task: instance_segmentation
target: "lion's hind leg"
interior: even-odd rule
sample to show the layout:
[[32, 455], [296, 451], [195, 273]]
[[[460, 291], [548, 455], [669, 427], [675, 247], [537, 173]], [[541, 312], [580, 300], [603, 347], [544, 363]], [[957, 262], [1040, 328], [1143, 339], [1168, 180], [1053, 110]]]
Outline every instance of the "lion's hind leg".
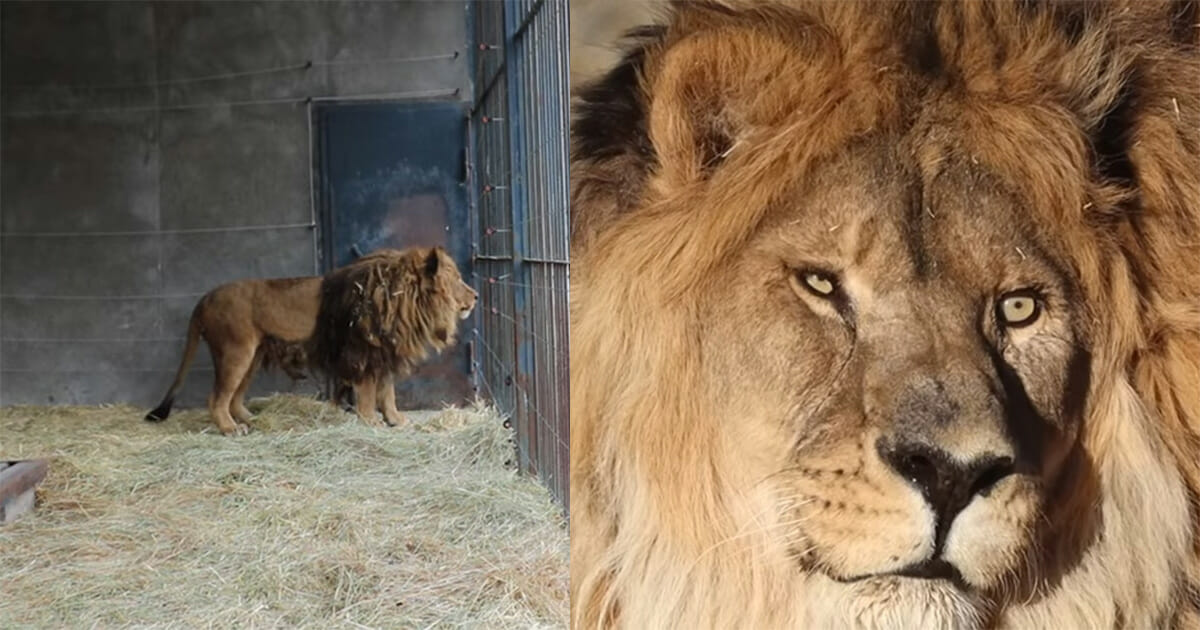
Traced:
[[215, 373], [214, 391], [209, 398], [209, 409], [221, 432], [226, 435], [239, 435], [248, 433], [250, 426], [235, 421], [230, 412], [234, 397], [255, 360], [257, 343], [243, 346], [229, 347], [219, 351], [214, 349], [213, 354]]
[[263, 348], [260, 346], [255, 353], [251, 363], [240, 383], [233, 397], [230, 408], [230, 413], [239, 423], [244, 424], [248, 422], [253, 415], [245, 406], [244, 401], [246, 393], [263, 359]]

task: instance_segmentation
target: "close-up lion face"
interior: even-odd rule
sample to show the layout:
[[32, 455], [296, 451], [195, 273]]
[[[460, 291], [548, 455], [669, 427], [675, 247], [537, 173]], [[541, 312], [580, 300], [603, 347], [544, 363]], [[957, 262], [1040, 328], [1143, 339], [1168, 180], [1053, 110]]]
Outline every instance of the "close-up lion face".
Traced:
[[1178, 81], [1200, 76], [1195, 5], [1176, 2], [827, 2], [673, 2], [658, 24], [635, 31], [617, 67], [580, 90], [575, 105], [572, 174], [572, 621], [577, 628], [1200, 628], [1200, 175], [1200, 93]]
[[1054, 492], [1071, 461], [1088, 386], [1089, 353], [1077, 288], [1052, 252], [1061, 249], [1021, 223], [1021, 202], [984, 170], [967, 160], [946, 159], [931, 178], [903, 165], [917, 138], [870, 138], [816, 168], [781, 199], [746, 246], [711, 279], [699, 320], [709, 323], [700, 333], [707, 383], [732, 440], [756, 442], [749, 450], [772, 454], [759, 472], [778, 500], [778, 518], [797, 566], [866, 592], [905, 587], [921, 598], [923, 591], [960, 593], [965, 599], [1021, 580], [1051, 512]]

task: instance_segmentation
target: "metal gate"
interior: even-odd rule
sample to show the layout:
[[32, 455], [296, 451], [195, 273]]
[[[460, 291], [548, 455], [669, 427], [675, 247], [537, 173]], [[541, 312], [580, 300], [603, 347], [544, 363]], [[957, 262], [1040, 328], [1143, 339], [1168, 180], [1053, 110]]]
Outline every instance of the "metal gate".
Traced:
[[[453, 100], [400, 102], [328, 102], [314, 106], [314, 120], [319, 181], [318, 192], [325, 270], [336, 268], [376, 249], [440, 245], [447, 249], [466, 278], [470, 274], [472, 233], [463, 174], [466, 104]], [[470, 338], [425, 362], [396, 384], [399, 409], [425, 409], [466, 402], [472, 398]]]
[[474, 159], [469, 167], [470, 200], [476, 232], [473, 247], [481, 304], [476, 330], [477, 350], [474, 358], [481, 391], [515, 422], [522, 470], [539, 476], [569, 513], [569, 338], [568, 315], [569, 262], [568, 199], [568, 8], [566, 0], [480, 0], [473, 5], [476, 37], [474, 56], [476, 99], [470, 113], [469, 132]]

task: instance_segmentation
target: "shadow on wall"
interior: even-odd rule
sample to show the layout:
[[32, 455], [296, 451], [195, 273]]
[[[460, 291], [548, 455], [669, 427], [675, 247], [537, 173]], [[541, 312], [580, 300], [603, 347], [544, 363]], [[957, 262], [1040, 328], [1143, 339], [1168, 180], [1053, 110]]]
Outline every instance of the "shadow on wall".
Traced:
[[631, 28], [653, 22], [666, 4], [665, 0], [571, 0], [570, 23], [570, 81], [573, 89], [601, 74], [615, 63], [620, 57], [620, 37]]
[[420, 194], [390, 201], [384, 228], [385, 234], [396, 242], [400, 242], [397, 238], [402, 238], [405, 245], [437, 246], [448, 247], [447, 227], [449, 220], [446, 204], [443, 196], [439, 194]]
[[[425, 247], [437, 246], [450, 247], [447, 227], [451, 221], [444, 195], [437, 193], [422, 193], [414, 195], [398, 197], [387, 200], [385, 213], [379, 217], [371, 217], [350, 223], [347, 239], [353, 249], [336, 252], [339, 264], [347, 264], [352, 259], [383, 248], [403, 249], [414, 246]], [[345, 260], [341, 260], [345, 256], [350, 256]]]

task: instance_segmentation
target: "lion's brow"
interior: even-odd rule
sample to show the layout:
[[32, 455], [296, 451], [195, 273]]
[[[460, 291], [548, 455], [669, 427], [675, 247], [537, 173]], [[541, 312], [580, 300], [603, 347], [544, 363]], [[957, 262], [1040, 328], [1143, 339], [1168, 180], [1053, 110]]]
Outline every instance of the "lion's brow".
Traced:
[[932, 209], [927, 207], [924, 192], [924, 186], [918, 181], [914, 181], [908, 189], [908, 196], [901, 225], [902, 236], [910, 258], [913, 262], [914, 273], [920, 278], [926, 278], [930, 275], [933, 265], [924, 237], [924, 231], [927, 221], [934, 217]]

